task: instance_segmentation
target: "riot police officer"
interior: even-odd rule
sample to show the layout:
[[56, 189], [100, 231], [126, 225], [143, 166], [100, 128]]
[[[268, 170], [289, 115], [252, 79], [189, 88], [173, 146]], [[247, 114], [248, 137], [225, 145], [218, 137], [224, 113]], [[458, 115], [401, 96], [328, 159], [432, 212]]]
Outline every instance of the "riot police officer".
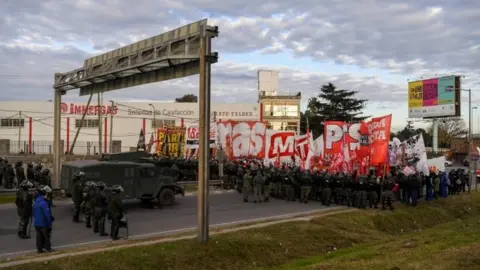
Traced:
[[7, 162], [4, 174], [4, 187], [7, 189], [12, 189], [15, 177], [15, 172], [12, 166], [12, 164], [8, 163]]
[[251, 186], [253, 179], [252, 172], [249, 167], [247, 169], [243, 177], [243, 183], [242, 188], [243, 198], [244, 202], [248, 202], [248, 198], [250, 194], [251, 190]]
[[15, 164], [15, 171], [17, 182], [16, 181], [17, 185], [18, 185], [25, 180], [26, 180], [25, 171], [23, 167], [23, 163], [20, 161]]
[[79, 218], [81, 210], [83, 199], [83, 189], [82, 179], [85, 174], [83, 173], [85, 172], [79, 172], [73, 175], [73, 185], [72, 200], [74, 205], [73, 216], [73, 222], [80, 222]]
[[104, 190], [106, 187], [105, 183], [101, 182], [97, 182], [97, 190], [94, 199], [95, 203], [94, 204], [94, 233], [100, 232], [100, 236], [106, 236], [109, 235], [105, 233], [105, 220], [107, 212], [108, 203], [108, 199], [106, 195]]
[[96, 194], [96, 185], [97, 184], [92, 181], [87, 181], [85, 184], [83, 195], [84, 195], [83, 200], [83, 211], [85, 214], [86, 228], [91, 228], [92, 217], [94, 210], [94, 198]]
[[109, 203], [108, 204], [108, 214], [109, 218], [111, 221], [111, 226], [110, 235], [112, 239], [113, 240], [117, 240], [119, 239], [118, 235], [121, 221], [125, 213], [123, 204], [121, 199], [120, 194], [124, 191], [122, 187], [118, 185], [112, 187], [112, 197]]
[[395, 185], [391, 175], [387, 175], [387, 178], [384, 180], [382, 193], [381, 196], [382, 210], [385, 210], [387, 206], [392, 210], [394, 210], [393, 204], [394, 202], [394, 196], [393, 189]]
[[263, 195], [262, 190], [265, 184], [265, 179], [260, 170], [258, 170], [257, 169], [256, 174], [253, 179], [254, 199], [254, 203], [259, 203], [263, 202]]
[[33, 213], [33, 194], [29, 193], [29, 188], [33, 188], [33, 184], [27, 180], [23, 180], [19, 185], [20, 189], [16, 192], [16, 198], [15, 202], [17, 207], [17, 212], [19, 219], [18, 236], [23, 239], [27, 239], [31, 237], [27, 233], [27, 228]]
[[33, 166], [34, 165], [30, 162], [28, 163], [27, 164], [27, 168], [26, 179], [31, 182], [34, 183], [35, 179], [35, 172]]

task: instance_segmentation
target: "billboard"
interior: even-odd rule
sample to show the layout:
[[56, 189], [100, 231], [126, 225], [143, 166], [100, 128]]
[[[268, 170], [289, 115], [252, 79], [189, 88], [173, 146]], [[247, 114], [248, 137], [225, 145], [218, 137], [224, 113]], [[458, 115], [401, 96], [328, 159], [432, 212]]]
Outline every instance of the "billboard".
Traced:
[[408, 100], [409, 118], [430, 118], [443, 117], [460, 116], [460, 90], [461, 88], [460, 77], [451, 75], [437, 78], [413, 81], [408, 83]]

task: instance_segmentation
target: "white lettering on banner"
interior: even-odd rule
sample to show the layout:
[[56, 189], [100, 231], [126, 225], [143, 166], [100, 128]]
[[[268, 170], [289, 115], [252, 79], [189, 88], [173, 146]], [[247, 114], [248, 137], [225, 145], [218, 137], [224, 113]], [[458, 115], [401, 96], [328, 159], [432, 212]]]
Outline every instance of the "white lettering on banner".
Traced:
[[307, 158], [310, 148], [309, 142], [310, 143], [308, 134], [303, 134], [305, 135], [300, 135], [295, 138], [296, 152], [297, 155], [302, 159], [303, 159]]
[[[377, 140], [386, 140], [386, 134], [385, 130], [386, 126], [386, 120], [387, 119], [383, 118], [382, 119], [378, 121], [370, 122], [368, 125], [369, 132], [371, 135], [369, 136], [370, 142], [371, 143], [372, 143]], [[379, 129], [381, 130], [376, 130]]]
[[[258, 158], [264, 158], [268, 160], [275, 159], [279, 157], [284, 158], [293, 156], [297, 156], [303, 160], [307, 159], [315, 150], [309, 135], [302, 135], [296, 136], [294, 132], [286, 131], [277, 131], [266, 129], [265, 123], [254, 121], [244, 121], [242, 122], [230, 121], [219, 123], [217, 127], [218, 136], [217, 141], [226, 151], [227, 154], [232, 158], [244, 156], [255, 156]], [[321, 148], [319, 152], [323, 152]]]
[[[200, 135], [199, 127], [197, 126], [189, 126], [187, 129], [187, 140], [199, 140], [199, 133]], [[215, 140], [216, 132], [216, 124], [211, 123], [210, 134], [210, 140]]]
[[253, 127], [247, 122], [241, 122], [234, 125], [232, 132], [232, 144], [234, 156], [250, 156], [252, 155], [256, 156], [264, 150], [264, 143], [266, 128], [265, 124], [261, 122], [254, 122]]
[[[340, 143], [344, 139], [344, 135], [343, 126], [332, 124], [331, 123], [326, 126], [325, 144], [324, 147], [328, 150], [332, 150], [335, 143]], [[349, 146], [350, 151], [353, 151], [359, 148], [360, 144], [359, 143], [361, 137], [360, 130], [360, 123], [355, 123], [347, 127], [348, 131], [347, 133], [350, 138], [345, 138]]]
[[278, 156], [289, 156], [294, 155], [295, 151], [295, 139], [294, 132], [271, 131], [269, 140], [270, 144], [268, 147], [268, 158], [272, 159]]

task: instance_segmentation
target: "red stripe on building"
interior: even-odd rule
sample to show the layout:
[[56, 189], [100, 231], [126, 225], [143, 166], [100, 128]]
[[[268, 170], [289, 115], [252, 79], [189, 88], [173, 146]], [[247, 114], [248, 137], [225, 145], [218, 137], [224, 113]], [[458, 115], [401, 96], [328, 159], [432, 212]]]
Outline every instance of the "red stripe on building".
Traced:
[[146, 119], [145, 118], [143, 119], [142, 128], [143, 132], [146, 138]]
[[29, 154], [33, 153], [32, 144], [32, 132], [33, 126], [32, 121], [33, 123], [32, 117], [29, 117], [29, 125], [28, 142], [28, 152]]
[[184, 125], [184, 118], [181, 118], [181, 126], [183, 129]]
[[66, 152], [69, 153], [70, 153], [70, 119], [71, 118], [67, 117], [66, 122]]
[[108, 130], [108, 126], [107, 117], [105, 117], [104, 124], [104, 153], [107, 153], [107, 146]]

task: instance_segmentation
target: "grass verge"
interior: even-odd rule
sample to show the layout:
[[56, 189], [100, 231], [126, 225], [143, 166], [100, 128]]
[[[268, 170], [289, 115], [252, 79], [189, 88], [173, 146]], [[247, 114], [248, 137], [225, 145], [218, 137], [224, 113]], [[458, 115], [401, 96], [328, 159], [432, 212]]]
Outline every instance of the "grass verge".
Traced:
[[[34, 263], [12, 267], [6, 269], [101, 269], [107, 266], [113, 269], [180, 269], [184, 270], [195, 269], [245, 269], [272, 268], [280, 265], [282, 269], [343, 269], [341, 265], [357, 263], [358, 267], [352, 269], [391, 269], [373, 264], [364, 266], [361, 264], [381, 251], [386, 253], [394, 247], [401, 246], [408, 238], [410, 245], [432, 245], [430, 251], [434, 252], [434, 246], [448, 245], [434, 243], [449, 235], [441, 234], [443, 226], [461, 227], [461, 224], [467, 224], [467, 228], [474, 229], [472, 224], [480, 220], [480, 193], [471, 196], [460, 196], [423, 204], [416, 208], [400, 207], [393, 212], [385, 211], [359, 211], [302, 221], [278, 224], [267, 227], [213, 236], [208, 244], [202, 245], [192, 239], [150, 246], [145, 246], [128, 249], [120, 249], [99, 254], [73, 257], [42, 263]], [[429, 243], [420, 238], [423, 233], [431, 233]], [[357, 256], [352, 259], [348, 257], [348, 250], [357, 250]], [[471, 239], [471, 234], [457, 237], [456, 242], [462, 242], [458, 239]], [[429, 268], [435, 267], [436, 262], [429, 261]], [[411, 269], [403, 265], [399, 265], [400, 269]], [[328, 263], [325, 258], [332, 260], [330, 265], [321, 263]], [[347, 254], [343, 258], [337, 254]], [[452, 228], [450, 237], [455, 234]], [[449, 269], [463, 269], [457, 267]], [[398, 261], [393, 264], [405, 262]]]
[[0, 196], [0, 204], [10, 204], [15, 202], [15, 198], [16, 198], [15, 196], [7, 195], [3, 196]]

